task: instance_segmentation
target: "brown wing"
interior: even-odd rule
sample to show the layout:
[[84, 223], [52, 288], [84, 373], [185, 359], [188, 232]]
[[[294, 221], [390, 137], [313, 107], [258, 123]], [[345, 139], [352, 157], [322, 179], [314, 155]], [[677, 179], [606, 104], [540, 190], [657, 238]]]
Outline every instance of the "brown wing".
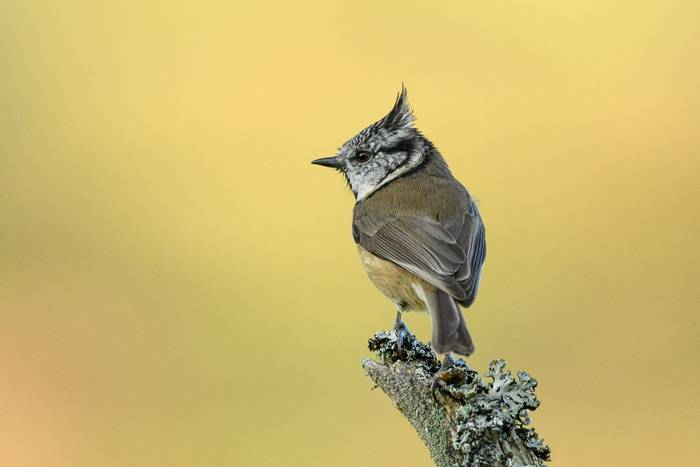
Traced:
[[356, 243], [377, 256], [393, 262], [409, 271], [452, 296], [464, 306], [469, 306], [473, 301], [477, 293], [481, 268], [485, 258], [485, 241], [484, 228], [475, 204], [470, 200], [468, 212], [459, 213], [445, 219], [438, 220], [429, 216], [397, 214], [382, 212], [369, 212], [363, 209], [355, 209], [353, 224], [353, 235]]

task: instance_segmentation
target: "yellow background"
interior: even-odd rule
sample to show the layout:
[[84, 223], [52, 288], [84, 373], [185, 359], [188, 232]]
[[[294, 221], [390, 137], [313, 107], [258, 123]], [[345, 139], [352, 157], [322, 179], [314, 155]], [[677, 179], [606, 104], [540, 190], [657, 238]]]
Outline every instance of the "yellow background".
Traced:
[[[698, 1], [458, 1], [432, 2], [112, 2], [4, 1], [0, 25], [0, 464], [6, 466], [430, 466], [430, 461], [416, 434], [361, 372], [367, 337], [393, 323], [394, 307], [371, 286], [360, 266], [350, 232], [352, 197], [339, 174], [309, 164], [310, 159], [330, 154], [358, 130], [387, 113], [403, 81], [422, 130], [442, 150], [455, 174], [477, 197], [487, 228], [489, 251], [480, 296], [467, 315], [478, 349], [471, 362], [482, 371], [491, 358], [505, 357], [513, 369], [528, 369], [540, 382], [541, 407], [534, 415], [534, 425], [553, 449], [553, 466], [690, 465], [697, 461], [700, 312], [700, 194], [699, 5]], [[410, 315], [407, 323], [426, 341], [430, 335], [427, 315]]]

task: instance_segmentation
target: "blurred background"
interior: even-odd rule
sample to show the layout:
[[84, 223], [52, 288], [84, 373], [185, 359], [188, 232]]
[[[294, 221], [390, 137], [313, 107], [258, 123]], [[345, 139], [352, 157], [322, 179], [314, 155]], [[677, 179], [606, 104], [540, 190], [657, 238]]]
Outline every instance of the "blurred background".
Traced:
[[[498, 356], [538, 377], [541, 403], [533, 424], [553, 449], [553, 466], [689, 465], [695, 462], [700, 376], [700, 218], [699, 5], [698, 1], [289, 2], [46, 2], [9, 0], [0, 19], [0, 161], [0, 464], [4, 466], [429, 466], [431, 459], [410, 426], [361, 372], [368, 336], [393, 324], [394, 308], [369, 282], [357, 258], [350, 227], [353, 198], [340, 175], [308, 164], [311, 159], [332, 154], [349, 136], [387, 113], [403, 81], [407, 86], [419, 127], [442, 150], [453, 170], [477, 198], [486, 224], [489, 250], [479, 299], [466, 313], [478, 348], [470, 363], [480, 370]], [[424, 341], [429, 339], [429, 317], [412, 313], [407, 323]]]

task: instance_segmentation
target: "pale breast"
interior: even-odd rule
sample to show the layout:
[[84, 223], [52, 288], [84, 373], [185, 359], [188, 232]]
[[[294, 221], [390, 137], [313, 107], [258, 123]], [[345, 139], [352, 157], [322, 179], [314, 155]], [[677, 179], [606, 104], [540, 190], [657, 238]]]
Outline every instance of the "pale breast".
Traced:
[[427, 291], [431, 291], [435, 289], [434, 287], [405, 269], [389, 261], [379, 258], [362, 247], [358, 244], [358, 251], [364, 267], [372, 283], [386, 296], [396, 303], [401, 304], [408, 310], [417, 310], [426, 311], [426, 306], [416, 292], [415, 287], [418, 286]]

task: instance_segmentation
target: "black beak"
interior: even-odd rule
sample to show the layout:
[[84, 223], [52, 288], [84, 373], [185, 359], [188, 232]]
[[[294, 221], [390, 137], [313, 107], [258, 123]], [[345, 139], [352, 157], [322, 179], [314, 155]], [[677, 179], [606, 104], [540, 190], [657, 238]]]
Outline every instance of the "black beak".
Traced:
[[327, 157], [318, 159], [311, 161], [312, 165], [313, 164], [337, 169], [341, 167], [341, 160], [337, 157]]

